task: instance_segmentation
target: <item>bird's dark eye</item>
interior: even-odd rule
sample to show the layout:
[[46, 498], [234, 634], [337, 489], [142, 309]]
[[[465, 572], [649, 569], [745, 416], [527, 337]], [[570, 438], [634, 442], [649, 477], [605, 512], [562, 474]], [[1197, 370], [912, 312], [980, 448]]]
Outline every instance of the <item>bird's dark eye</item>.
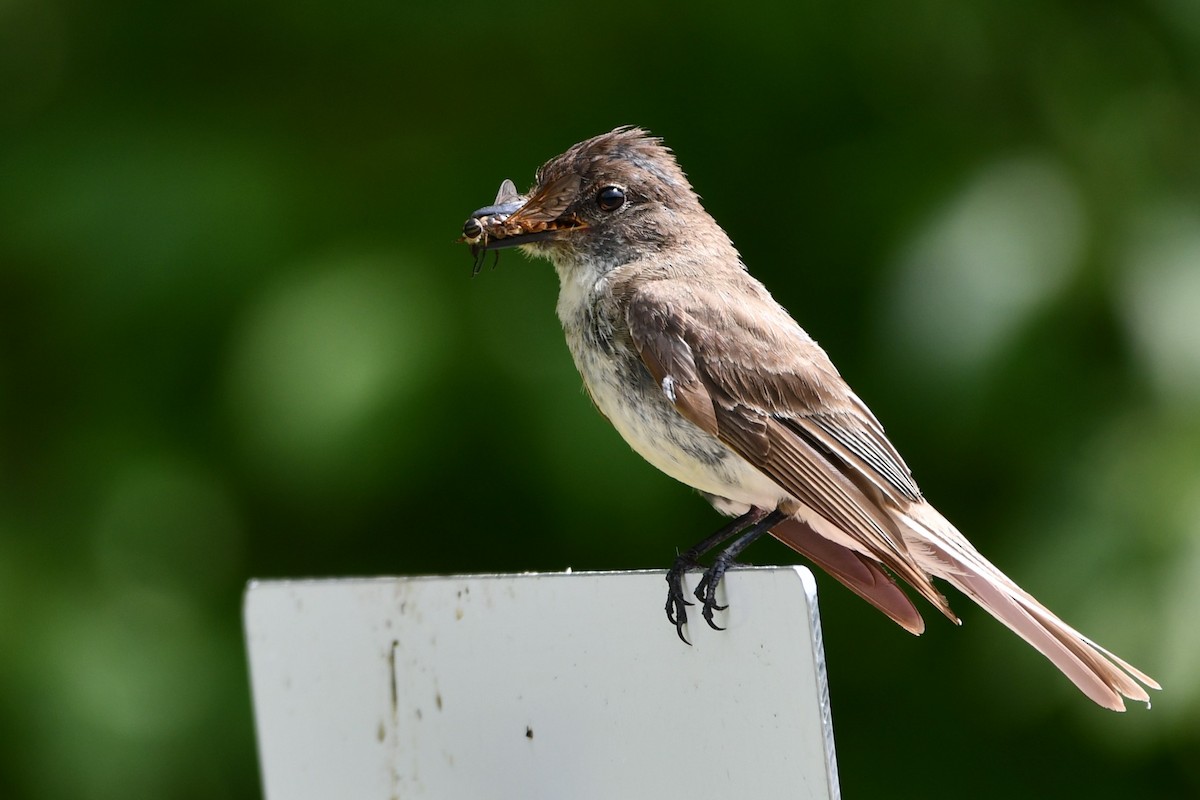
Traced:
[[609, 185], [602, 188], [597, 195], [597, 204], [602, 211], [611, 212], [618, 210], [624, 204], [626, 199], [625, 192], [621, 187]]

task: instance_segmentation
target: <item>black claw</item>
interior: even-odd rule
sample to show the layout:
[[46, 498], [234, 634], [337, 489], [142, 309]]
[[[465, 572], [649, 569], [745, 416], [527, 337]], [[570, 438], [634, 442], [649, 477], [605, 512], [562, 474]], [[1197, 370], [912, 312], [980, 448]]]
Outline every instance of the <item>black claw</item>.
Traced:
[[691, 642], [686, 638], [683, 632], [683, 626], [686, 622], [686, 618], [683, 621], [676, 623], [676, 628], [678, 637], [685, 645], [692, 646]]
[[665, 577], [669, 587], [665, 609], [668, 620], [675, 626], [680, 640], [689, 645], [691, 644], [684, 635], [683, 628], [687, 621], [686, 606], [694, 605], [686, 599], [683, 587], [683, 575], [699, 565], [693, 560], [680, 555]]
[[706, 606], [702, 613], [707, 623], [713, 630], [724, 631], [724, 627], [718, 625], [714, 622], [711, 608]]
[[729, 606], [716, 603], [716, 592], [726, 570], [726, 565], [719, 559], [717, 563], [704, 574], [694, 593], [702, 605], [702, 614], [708, 625], [715, 630], [723, 630], [725, 629], [714, 622], [714, 611], [726, 611]]

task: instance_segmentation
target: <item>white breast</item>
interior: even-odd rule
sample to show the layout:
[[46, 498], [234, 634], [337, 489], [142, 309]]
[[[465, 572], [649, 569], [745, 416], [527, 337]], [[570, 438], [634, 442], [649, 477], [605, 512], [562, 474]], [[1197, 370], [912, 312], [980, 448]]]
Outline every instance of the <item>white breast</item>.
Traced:
[[574, 361], [595, 404], [628, 443], [640, 455], [664, 473], [696, 489], [732, 502], [715, 504], [725, 513], [740, 513], [751, 505], [771, 509], [789, 497], [775, 483], [716, 439], [681, 416], [667, 398], [663, 389], [649, 374], [618, 321], [603, 319], [593, 300], [602, 283], [590, 286], [563, 280], [557, 308]]

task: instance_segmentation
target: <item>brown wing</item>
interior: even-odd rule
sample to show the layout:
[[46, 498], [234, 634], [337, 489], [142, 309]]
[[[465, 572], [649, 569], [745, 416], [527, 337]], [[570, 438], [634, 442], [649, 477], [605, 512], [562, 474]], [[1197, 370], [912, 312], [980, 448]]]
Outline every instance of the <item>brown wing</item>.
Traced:
[[[762, 294], [755, 313], [729, 301], [731, 292], [717, 292], [696, 301], [724, 303], [727, 308], [704, 306], [681, 309], [681, 313], [693, 319], [692, 335], [704, 342], [698, 346], [713, 381], [737, 400], [781, 420], [792, 432], [846, 465], [856, 483], [867, 481], [894, 503], [902, 499], [916, 501], [922, 497], [907, 465], [886, 436], [878, 420], [846, 384], [826, 354], [751, 277], [742, 288], [753, 288]], [[731, 335], [742, 345], [735, 349], [730, 347]]]
[[[683, 416], [712, 434], [857, 543], [867, 553], [909, 583], [951, 619], [956, 619], [946, 602], [908, 552], [887, 506], [898, 498], [920, 498], [909, 471], [885, 437], [877, 421], [848, 388], [823, 352], [751, 277], [741, 273], [682, 290], [662, 282], [651, 282], [627, 294], [626, 318], [633, 341], [647, 367]], [[751, 309], [732, 298], [744, 298], [749, 291], [758, 301]]]

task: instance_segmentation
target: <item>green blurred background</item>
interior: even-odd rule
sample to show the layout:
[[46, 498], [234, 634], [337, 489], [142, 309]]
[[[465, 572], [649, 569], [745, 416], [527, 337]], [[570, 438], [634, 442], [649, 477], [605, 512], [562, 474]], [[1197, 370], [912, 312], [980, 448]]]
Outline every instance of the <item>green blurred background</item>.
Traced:
[[[1193, 2], [735, 3], [700, 11], [696, 4], [382, 3], [0, 0], [0, 795], [8, 798], [257, 797], [259, 788], [238, 604], [248, 577], [661, 567], [720, 522], [704, 502], [638, 460], [589, 405], [560, 336], [553, 270], [513, 253], [473, 281], [459, 225], [510, 176], [524, 189], [538, 164], [579, 140], [627, 122], [665, 137], [753, 270], [831, 354], [904, 452], [928, 496], [990, 556], [1061, 615], [1163, 682], [1153, 710], [1116, 715], [1096, 709], [1036, 653], [957, 595], [962, 630], [931, 614], [928, 634], [911, 638], [830, 579], [819, 576], [842, 783], [846, 797], [1186, 797], [1200, 792], [1200, 6]], [[768, 543], [749, 552], [757, 563], [792, 563], [789, 552]]]

